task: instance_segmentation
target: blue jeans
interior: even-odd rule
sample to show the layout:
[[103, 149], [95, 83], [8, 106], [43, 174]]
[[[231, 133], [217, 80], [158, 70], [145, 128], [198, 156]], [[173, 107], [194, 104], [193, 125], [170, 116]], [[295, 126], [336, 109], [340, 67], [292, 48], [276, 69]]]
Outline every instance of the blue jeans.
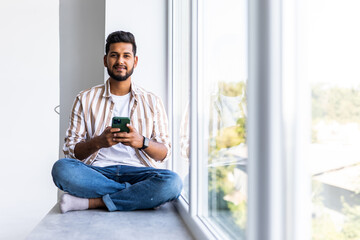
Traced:
[[140, 209], [147, 209], [156, 207], [166, 202], [174, 200], [178, 198], [181, 192], [182, 186], [181, 178], [175, 173], [169, 170], [149, 167], [135, 167], [123, 165], [119, 165], [106, 167], [98, 167], [87, 165], [78, 160], [72, 159], [60, 159], [53, 165], [52, 174], [55, 185], [60, 189], [74, 196], [82, 198], [102, 198], [109, 211], [126, 211]]

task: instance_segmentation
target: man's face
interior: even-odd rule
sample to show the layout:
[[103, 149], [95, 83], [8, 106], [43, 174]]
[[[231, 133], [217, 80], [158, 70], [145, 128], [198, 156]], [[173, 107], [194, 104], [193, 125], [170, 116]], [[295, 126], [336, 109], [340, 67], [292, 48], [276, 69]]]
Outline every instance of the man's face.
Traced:
[[131, 43], [118, 42], [120, 43], [111, 43], [108, 54], [104, 56], [104, 64], [107, 69], [108, 73], [110, 77], [117, 81], [124, 81], [128, 79], [133, 73], [134, 69], [137, 65], [138, 58], [133, 56], [132, 45]]

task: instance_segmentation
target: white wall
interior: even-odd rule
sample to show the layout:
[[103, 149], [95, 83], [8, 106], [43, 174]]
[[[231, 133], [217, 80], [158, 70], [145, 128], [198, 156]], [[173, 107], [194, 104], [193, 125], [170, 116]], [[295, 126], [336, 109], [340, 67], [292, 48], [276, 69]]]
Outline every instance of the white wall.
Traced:
[[0, 106], [1, 115], [0, 122], [0, 161], [1, 165], [0, 182], [1, 195], [0, 202], [0, 239], [23, 239], [35, 226], [56, 202], [56, 190], [50, 174], [52, 165], [58, 158], [58, 133], [59, 117], [53, 110], [59, 103], [59, 81], [58, 0], [11, 0], [5, 1], [1, 0], [0, 5], [0, 27], [1, 31], [0, 46], [0, 79], [1, 83]]
[[132, 80], [146, 89], [162, 97], [166, 109], [167, 107], [167, 33], [167, 0], [138, 0], [134, 1], [122, 0], [106, 0], [106, 23], [105, 36], [114, 31], [121, 30], [132, 32], [134, 34], [137, 44], [137, 53], [139, 60], [137, 67], [134, 71]]
[[102, 83], [104, 78], [104, 69], [103, 62], [105, 38], [105, 0], [60, 0], [60, 105], [60, 142], [59, 151], [61, 158], [63, 155], [62, 150], [66, 129], [68, 128], [70, 112], [76, 95], [81, 91]]

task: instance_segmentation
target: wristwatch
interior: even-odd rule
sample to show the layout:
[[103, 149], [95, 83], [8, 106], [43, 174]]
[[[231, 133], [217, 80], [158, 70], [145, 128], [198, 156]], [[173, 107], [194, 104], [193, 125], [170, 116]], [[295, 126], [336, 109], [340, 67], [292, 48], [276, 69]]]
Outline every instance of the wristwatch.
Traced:
[[150, 140], [148, 138], [144, 137], [142, 138], [144, 138], [143, 141], [143, 146], [139, 149], [141, 150], [147, 148], [149, 145]]

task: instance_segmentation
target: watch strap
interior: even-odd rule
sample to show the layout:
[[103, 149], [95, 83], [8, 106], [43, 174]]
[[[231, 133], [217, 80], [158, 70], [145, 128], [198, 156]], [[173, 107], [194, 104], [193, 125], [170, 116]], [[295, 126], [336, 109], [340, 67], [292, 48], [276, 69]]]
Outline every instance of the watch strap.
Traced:
[[144, 136], [143, 137], [143, 146], [139, 149], [141, 150], [145, 149], [149, 146], [149, 142], [150, 140]]

